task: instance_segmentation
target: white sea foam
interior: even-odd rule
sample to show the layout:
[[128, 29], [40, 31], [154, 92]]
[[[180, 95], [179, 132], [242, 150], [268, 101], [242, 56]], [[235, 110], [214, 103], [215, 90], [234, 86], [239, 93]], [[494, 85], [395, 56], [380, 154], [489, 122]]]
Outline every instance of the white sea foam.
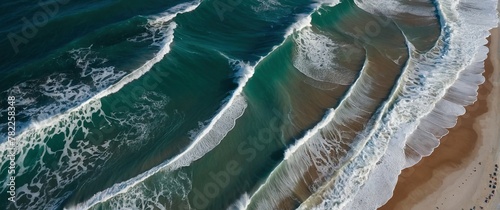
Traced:
[[296, 22], [293, 24], [287, 29], [284, 37], [286, 38], [288, 37], [296, 31], [299, 31], [306, 27], [311, 26], [311, 14], [312, 14], [318, 10], [322, 6], [328, 6], [332, 7], [340, 3], [340, 0], [320, 0], [311, 5], [311, 7], [315, 9], [307, 14], [303, 14], [299, 15], [296, 19]]
[[323, 6], [333, 7], [341, 2], [341, 0], [316, 0], [316, 2]]
[[[68, 110], [63, 113], [30, 125], [27, 129], [17, 136], [18, 142], [16, 153], [18, 169], [15, 176], [20, 176], [27, 173], [32, 173], [34, 169], [38, 175], [30, 182], [18, 187], [18, 198], [25, 198], [30, 201], [22, 205], [37, 206], [43, 206], [47, 208], [55, 208], [60, 206], [61, 202], [71, 194], [71, 189], [64, 189], [71, 183], [87, 172], [97, 170], [105, 164], [113, 154], [108, 148], [112, 144], [116, 147], [126, 149], [133, 147], [140, 147], [149, 138], [153, 131], [144, 123], [145, 119], [170, 117], [162, 113], [158, 114], [158, 110], [163, 110], [168, 101], [168, 97], [148, 92], [140, 98], [133, 108], [138, 110], [137, 115], [125, 115], [126, 119], [116, 117], [120, 114], [112, 111], [106, 115], [101, 109], [101, 103], [100, 99], [119, 90], [128, 83], [140, 77], [148, 71], [170, 51], [170, 45], [173, 40], [173, 31], [176, 25], [168, 19], [161, 18], [151, 21], [164, 29], [164, 36], [160, 51], [149, 61], [117, 82], [78, 106]], [[126, 126], [129, 131], [118, 133], [114, 139], [105, 139], [101, 141], [93, 142], [87, 138], [92, 134], [87, 126], [101, 119], [104, 125], [99, 124], [94, 126], [104, 126], [113, 124], [113, 126]], [[50, 77], [42, 88], [50, 97], [61, 98], [66, 97], [70, 94], [58, 94], [59, 86], [55, 86], [59, 81], [69, 86], [71, 82], [65, 82], [60, 79]], [[24, 164], [24, 160], [32, 159], [33, 151], [41, 151], [40, 157], [57, 158], [48, 165], [45, 158], [37, 159], [37, 163], [29, 162], [29, 165]], [[101, 71], [94, 69], [88, 70], [89, 65], [85, 62], [88, 58], [76, 63], [83, 68], [83, 74], [92, 75], [91, 71]], [[7, 145], [3, 142], [0, 146], [0, 155], [4, 156], [7, 151]], [[87, 56], [92, 53], [84, 49], [74, 51], [74, 53], [82, 52]], [[176, 11], [176, 14], [194, 9], [192, 6], [183, 11]], [[57, 185], [58, 187], [44, 186], [48, 183]], [[97, 83], [103, 80], [97, 77], [93, 77]], [[172, 120], [174, 122], [182, 122], [182, 115], [180, 119]], [[4, 159], [2, 163], [3, 167], [9, 163]], [[140, 104], [140, 100], [146, 101], [148, 105]], [[16, 208], [26, 208], [23, 206], [16, 206]], [[68, 88], [71, 94], [74, 89]], [[5, 183], [1, 188], [6, 189]], [[179, 115], [175, 113], [171, 118]], [[176, 127], [173, 123], [170, 127]], [[167, 21], [166, 25], [163, 21]]]
[[[304, 28], [312, 25], [310, 23], [311, 21], [311, 14], [304, 14], [298, 17], [296, 22], [289, 27], [286, 32], [284, 36], [286, 38], [293, 34], [295, 31], [299, 31]], [[277, 45], [276, 47], [278, 47]]]
[[416, 0], [411, 2], [411, 5], [407, 2], [402, 3], [401, 0], [383, 1], [358, 0], [357, 0], [354, 0], [355, 4], [360, 8], [364, 10], [373, 14], [382, 14], [391, 16], [401, 14], [410, 14], [421, 17], [431, 17], [435, 16], [435, 10], [430, 10], [425, 5], [429, 2], [426, 0]]
[[[91, 47], [72, 50], [68, 52], [75, 61], [75, 66], [81, 70], [80, 75], [81, 77], [77, 80], [71, 78], [75, 76], [68, 73], [53, 73], [44, 78], [28, 80], [16, 85], [4, 92], [16, 96], [17, 115], [21, 118], [26, 118], [26, 120], [18, 123], [25, 125], [34, 122], [46, 120], [71, 108], [76, 106], [89, 99], [96, 94], [117, 81], [125, 75], [125, 71], [118, 71], [112, 66], [107, 66], [107, 59], [98, 57]], [[24, 130], [23, 127], [17, 127], [20, 131]], [[6, 113], [6, 110], [0, 110], [0, 113]], [[47, 101], [41, 104], [40, 101]]]
[[[128, 199], [133, 194], [146, 187], [140, 184], [150, 177], [161, 173], [160, 176], [167, 174], [185, 166], [189, 166], [193, 162], [199, 159], [218, 145], [227, 134], [230, 131], [234, 128], [237, 119], [242, 116], [247, 106], [245, 99], [242, 95], [243, 88], [252, 76], [254, 71], [253, 67], [248, 65], [243, 62], [239, 61], [230, 60], [230, 63], [237, 66], [242, 75], [239, 80], [239, 85], [231, 97], [218, 113], [202, 131], [198, 134], [191, 144], [178, 155], [171, 159], [166, 161], [159, 165], [133, 178], [123, 182], [115, 184], [111, 187], [96, 194], [83, 203], [68, 207], [70, 209], [88, 209], [95, 205], [108, 201], [112, 203], [125, 203], [124, 200]], [[138, 196], [134, 198], [143, 202], [150, 198]], [[127, 206], [128, 209], [134, 206]]]
[[165, 37], [171, 36], [170, 31], [164, 29], [176, 15], [178, 14], [190, 12], [197, 8], [201, 2], [200, 0], [196, 0], [184, 3], [177, 5], [158, 15], [152, 16], [149, 20], [148, 18], [148, 23], [144, 27], [149, 31], [134, 37], [126, 39], [132, 42], [142, 42], [149, 41], [153, 43], [151, 45], [157, 46], [161, 46], [160, 47], [164, 45]]
[[[423, 55], [413, 54], [409, 64], [398, 86], [400, 93], [392, 96], [396, 102], [391, 109], [387, 107], [382, 110], [383, 114], [370, 129], [365, 147], [356, 157], [340, 170], [338, 175], [302, 204], [300, 209], [375, 209], [385, 203], [391, 196], [399, 174], [402, 169], [415, 163], [423, 155], [428, 155], [437, 144], [437, 136], [444, 135], [445, 131], [441, 128], [453, 126], [457, 116], [464, 113], [462, 106], [472, 103], [475, 99], [475, 91], [482, 80], [478, 75], [482, 70], [482, 63], [485, 57], [486, 48], [482, 46], [486, 43], [485, 38], [489, 35], [488, 30], [496, 26], [497, 22], [493, 5], [497, 2], [491, 1], [478, 3], [466, 0], [453, 2], [449, 0], [443, 0], [439, 2], [440, 15], [444, 24], [443, 32], [435, 47]], [[416, 156], [406, 156], [403, 149], [409, 144], [414, 149]], [[409, 134], [427, 138], [423, 141], [407, 138]], [[432, 129], [423, 123], [433, 123], [438, 129]], [[450, 110], [445, 110], [441, 107], [455, 103]], [[458, 97], [457, 93], [466, 93], [466, 98]]]
[[[436, 103], [434, 109], [422, 118], [416, 130], [407, 138], [405, 147], [406, 157], [406, 163], [404, 168], [410, 167], [420, 161], [422, 157], [429, 156], [439, 144], [439, 139], [448, 133], [447, 129], [455, 126], [457, 121], [458, 116], [465, 114], [465, 106], [472, 104], [476, 100], [477, 94], [478, 86], [484, 82], [484, 78], [482, 75], [483, 66], [470, 65], [460, 73], [457, 79], [451, 87], [447, 91], [443, 98]], [[484, 46], [479, 48], [475, 58], [472, 60], [481, 62], [485, 60], [488, 50]]]
[[121, 195], [123, 199], [111, 199], [106, 208], [119, 209], [159, 209], [163, 210], [178, 209], [191, 209], [190, 204], [188, 199], [188, 195], [192, 188], [191, 175], [181, 171], [163, 175], [158, 177], [157, 184], [153, 187], [148, 187], [144, 184], [140, 187], [131, 189], [128, 193]]
[[[34, 120], [26, 130], [36, 130], [56, 124], [64, 118], [68, 116], [69, 113], [73, 112], [77, 112], [89, 104], [99, 100], [108, 95], [116, 92], [124, 86], [134, 80], [140, 77], [152, 68], [151, 67], [162, 59], [170, 50], [169, 44], [173, 41], [173, 31], [176, 25], [175, 23], [171, 23], [167, 29], [169, 32], [167, 37], [165, 37], [164, 45], [158, 53], [154, 57], [139, 68], [135, 70], [104, 90], [96, 94], [92, 97], [79, 105], [66, 111], [61, 114], [53, 116], [49, 118], [40, 117], [43, 119], [37, 122]], [[45, 84], [40, 85], [42, 88], [41, 92], [46, 94], [48, 96], [56, 99], [63, 100], [63, 102], [72, 102], [73, 99], [81, 98], [84, 93], [79, 94], [88, 90], [85, 86], [75, 86], [71, 85], [71, 81], [65, 81], [64, 79], [56, 77], [49, 77], [45, 83]], [[52, 104], [46, 108], [42, 108], [42, 110], [49, 109], [50, 113], [54, 113], [49, 108], [55, 109], [60, 107], [56, 104]], [[0, 146], [0, 151], [5, 149], [5, 145], [3, 142]], [[37, 111], [37, 109], [29, 109], [28, 114], [34, 110]], [[23, 90], [20, 88], [14, 87], [14, 90]], [[21, 138], [26, 131], [19, 134]], [[37, 99], [28, 99], [28, 101], [33, 101]], [[26, 85], [20, 84], [21, 88]], [[61, 84], [62, 81], [66, 85]], [[48, 116], [48, 114], [40, 116]], [[25, 103], [26, 101], [21, 102]]]
[[227, 210], [242, 210], [246, 209], [249, 204], [250, 200], [250, 198], [248, 194], [246, 193], [244, 193], [237, 201], [227, 208]]
[[[322, 6], [333, 6], [341, 2], [339, 0], [320, 0], [312, 2], [309, 8], [313, 8], [310, 13], [298, 14], [295, 18], [295, 22], [290, 26], [288, 28], [285, 33], [284, 38], [288, 37], [296, 31], [300, 31], [304, 27], [310, 26], [311, 18], [311, 14], [313, 13]], [[276, 18], [278, 12], [284, 12], [287, 16], [294, 8], [285, 6], [277, 0], [265, 1], [267, 0], [258, 0], [259, 2], [258, 6], [252, 6], [252, 9], [261, 16], [264, 17], [269, 16], [273, 18]]]
[[[56, 199], [51, 199], [51, 195], [57, 194], [59, 187], [46, 187], [48, 183], [55, 184], [61, 188], [64, 187], [86, 171], [98, 168], [97, 164], [108, 158], [110, 154], [106, 150], [109, 144], [94, 145], [90, 142], [75, 138], [76, 133], [85, 133], [84, 124], [92, 121], [92, 115], [102, 115], [100, 108], [101, 104], [97, 101], [92, 103], [76, 112], [72, 112], [58, 122], [44, 128], [28, 130], [16, 139], [18, 142], [16, 154], [16, 163], [17, 167], [16, 176], [21, 176], [27, 173], [37, 173], [36, 178], [25, 184], [18, 186], [17, 195], [17, 199], [25, 199], [29, 200], [21, 205], [27, 205], [25, 206], [16, 206], [21, 204], [11, 203], [17, 208], [23, 209], [27, 206], [42, 206], [49, 208], [55, 208], [60, 200], [66, 198], [63, 196]], [[41, 152], [36, 156], [41, 157], [27, 163], [23, 161], [33, 159], [32, 155], [33, 151]], [[6, 147], [1, 144], [0, 155], [4, 156], [7, 152]], [[7, 159], [2, 159], [1, 165], [4, 166], [8, 164]], [[44, 158], [55, 159], [49, 165]], [[86, 159], [92, 159], [93, 161], [83, 164]], [[1, 189], [7, 189], [6, 182]], [[49, 142], [46, 142], [48, 138], [53, 140]], [[39, 167], [35, 172], [35, 167]]]
[[[15, 208], [24, 209], [28, 206], [44, 206], [48, 208], [57, 208], [64, 199], [71, 194], [71, 190], [66, 187], [91, 171], [98, 171], [109, 162], [112, 156], [120, 157], [112, 152], [117, 148], [123, 151], [133, 152], [153, 137], [156, 128], [145, 123], [154, 118], [159, 123], [171, 122], [167, 129], [173, 129], [179, 124], [174, 124], [182, 121], [182, 116], [175, 115], [171, 116], [161, 112], [169, 102], [168, 97], [151, 92], [144, 94], [141, 100], [134, 104], [134, 113], [127, 113], [112, 112], [107, 114], [102, 110], [100, 101], [93, 101], [78, 111], [68, 113], [57, 123], [34, 130], [29, 130], [17, 139], [21, 144], [17, 153], [18, 165], [17, 177], [28, 173], [35, 178], [19, 187], [17, 198], [30, 200], [20, 204]], [[96, 126], [88, 126], [93, 123], [103, 127], [98, 128], [125, 130], [114, 135], [106, 135], [107, 139], [100, 140], [96, 130], [89, 132], [89, 128], [96, 129]], [[41, 157], [26, 163], [21, 160], [28, 160], [34, 151], [39, 152]], [[92, 179], [87, 179], [83, 181], [91, 183]], [[1, 156], [7, 151], [0, 151]], [[8, 164], [5, 160], [1, 165]], [[1, 188], [6, 189], [7, 185]]]
[[277, 0], [258, 0], [258, 6], [252, 6], [252, 9], [256, 12], [261, 14], [265, 12], [275, 12], [275, 11], [283, 8], [282, 4]]
[[302, 146], [306, 144], [309, 139], [313, 137], [316, 134], [330, 122], [331, 122], [334, 116], [335, 109], [329, 109], [331, 110], [327, 111], [323, 119], [315, 126], [312, 129], [308, 130], [304, 136], [298, 140], [290, 147], [285, 151], [285, 154], [284, 159], [287, 160]]
[[345, 141], [351, 138], [350, 133], [339, 131], [333, 124], [342, 124], [344, 120], [349, 118], [348, 116], [363, 116], [365, 111], [361, 103], [357, 106], [351, 106], [361, 95], [366, 95], [368, 86], [366, 84], [372, 82], [370, 76], [366, 72], [366, 62], [359, 77], [355, 82], [339, 105], [336, 110], [331, 109], [319, 123], [305, 134], [301, 139], [297, 140], [295, 144], [285, 151], [285, 158], [271, 173], [263, 184], [253, 194], [247, 209], [277, 209], [279, 204], [285, 198], [293, 195], [293, 189], [305, 178], [302, 176], [309, 174], [308, 170], [314, 167], [319, 177], [313, 179], [313, 184], [307, 189], [312, 192], [316, 191], [326, 179], [342, 166], [345, 161], [349, 160], [351, 156], [346, 149], [351, 146], [346, 145]]
[[[47, 125], [58, 120], [65, 112], [72, 112], [80, 109], [87, 104], [93, 101], [98, 100], [119, 90], [127, 84], [139, 78], [147, 72], [170, 51], [170, 45], [173, 41], [173, 34], [176, 27], [176, 23], [171, 21], [177, 14], [192, 11], [199, 5], [198, 1], [185, 3], [170, 9], [161, 16], [155, 17], [148, 21], [148, 28], [156, 32], [151, 35], [155, 45], [159, 45], [160, 49], [151, 60], [146, 61], [143, 65], [124, 76], [125, 72], [121, 71], [115, 71], [113, 66], [101, 66], [107, 63], [107, 59], [98, 57], [91, 49], [92, 46], [85, 48], [76, 49], [69, 51], [70, 54], [75, 61], [77, 67], [82, 69], [81, 76], [86, 77], [90, 76], [93, 81], [92, 87], [77, 81], [76, 85], [73, 80], [67, 78], [65, 74], [56, 74], [48, 76], [44, 83], [40, 84], [40, 80], [32, 80], [22, 83], [11, 88], [7, 92], [17, 96], [23, 100], [19, 103], [26, 105], [27, 109], [21, 109], [17, 114], [33, 117], [26, 130], [33, 129], [41, 125]], [[40, 96], [46, 96], [52, 98], [55, 102], [38, 108], [36, 102]], [[1, 110], [0, 112], [6, 112], [6, 110]]]
[[343, 59], [339, 57], [344, 56], [344, 52], [352, 51], [351, 55], [357, 55], [362, 54], [362, 50], [358, 49], [354, 46], [347, 43], [335, 42], [325, 35], [320, 34], [313, 32], [311, 28], [309, 27], [303, 29], [294, 36], [294, 42], [296, 45], [296, 55], [293, 59], [293, 63], [294, 67], [307, 76], [318, 81], [344, 85], [352, 84], [358, 73], [338, 64]]
[[180, 154], [171, 160], [168, 161], [169, 170], [174, 170], [181, 167], [190, 165], [194, 161], [200, 158], [218, 145], [227, 134], [231, 130], [234, 128], [237, 119], [242, 116], [247, 106], [244, 96], [242, 94], [243, 89], [248, 81], [253, 75], [254, 71], [253, 67], [241, 61], [230, 60], [230, 63], [236, 67], [240, 73], [236, 73], [241, 75], [238, 82], [239, 84], [231, 97], [228, 101], [218, 113], [210, 122], [196, 137], [191, 145]]

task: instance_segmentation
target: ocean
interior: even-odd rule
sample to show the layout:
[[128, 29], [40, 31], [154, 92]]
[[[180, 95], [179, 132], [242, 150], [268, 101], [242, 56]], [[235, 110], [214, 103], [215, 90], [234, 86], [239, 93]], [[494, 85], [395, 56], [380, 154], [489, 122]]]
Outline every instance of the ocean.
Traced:
[[497, 0], [419, 0], [413, 1], [391, 0], [171, 0], [167, 1], [109, 0], [94, 1], [66, 0], [23, 1], [9, 0], [0, 3], [0, 178], [0, 209], [211, 209], [215, 210], [320, 209], [377, 209], [390, 198], [401, 170], [417, 163], [439, 146], [439, 140], [476, 99], [478, 86], [484, 82], [484, 63], [488, 50], [485, 46], [489, 30], [498, 25]]

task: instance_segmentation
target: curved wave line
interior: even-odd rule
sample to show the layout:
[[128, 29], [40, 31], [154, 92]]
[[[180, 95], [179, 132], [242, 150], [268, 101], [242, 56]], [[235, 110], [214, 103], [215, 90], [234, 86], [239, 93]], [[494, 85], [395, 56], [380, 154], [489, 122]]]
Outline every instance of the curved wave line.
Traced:
[[[17, 137], [21, 137], [26, 134], [29, 130], [43, 128], [41, 127], [46, 127], [55, 123], [60, 119], [66, 117], [67, 113], [75, 112], [92, 102], [114, 93], [118, 91], [127, 84], [139, 78], [148, 72], [153, 66], [164, 58], [170, 51], [170, 45], [173, 41], [174, 35], [174, 30], [176, 27], [176, 22], [171, 22], [165, 32], [166, 36], [162, 43], [160, 43], [160, 51], [150, 60], [143, 64], [143, 65], [122, 78], [117, 82], [104, 90], [98, 93], [91, 98], [77, 106], [57, 115], [39, 122], [33, 122]], [[153, 19], [153, 23], [163, 23], [171, 21], [177, 14], [189, 12], [195, 9], [200, 3], [199, 1], [195, 1], [179, 5], [170, 9], [161, 16]], [[5, 150], [7, 141], [0, 144], [0, 150]]]
[[[432, 112], [436, 105], [457, 80], [460, 73], [474, 62], [478, 62], [475, 56], [469, 56], [479, 54], [479, 47], [473, 47], [471, 54], [458, 51], [458, 47], [454, 46], [452, 42], [464, 43], [454, 35], [464, 30], [475, 31], [470, 29], [466, 29], [467, 25], [462, 22], [460, 15], [455, 11], [448, 10], [441, 5], [446, 4], [450, 7], [457, 7], [458, 3], [436, 1], [442, 20], [445, 24], [440, 37], [441, 46], [436, 45], [434, 50], [440, 52], [436, 54], [429, 53], [425, 56], [420, 57], [423, 63], [419, 63], [413, 60], [414, 64], [423, 67], [435, 64], [442, 65], [441, 70], [453, 76], [447, 77], [439, 73], [431, 74], [423, 70], [422, 74], [417, 70], [412, 72], [413, 79], [428, 74], [429, 78], [421, 79], [424, 80], [434, 78], [439, 81], [422, 81], [422, 87], [413, 87], [411, 77], [400, 96], [401, 100], [397, 101], [393, 109], [387, 110], [383, 118], [379, 119], [367, 138], [367, 143], [361, 154], [357, 156], [355, 161], [350, 162], [336, 177], [302, 204], [300, 209], [309, 209], [314, 207], [318, 209], [327, 207], [331, 209], [342, 209], [349, 205], [355, 205], [376, 208], [374, 203], [354, 199], [360, 192], [369, 193], [381, 189], [366, 188], [368, 180], [372, 184], [381, 180], [370, 179], [374, 175], [368, 176], [373, 170], [377, 169], [386, 176], [386, 168], [381, 169], [378, 163], [384, 157], [389, 146], [404, 146], [406, 142], [406, 137], [415, 130], [423, 117]], [[447, 60], [461, 58], [467, 62], [449, 67], [457, 70], [451, 72], [446, 72], [448, 63], [438, 62], [428, 62], [430, 58], [435, 57]], [[405, 160], [399, 160], [397, 154], [392, 154], [396, 151], [391, 150], [389, 165], [398, 164], [397, 169], [392, 166], [392, 170], [402, 171], [399, 164], [404, 164]], [[484, 24], [479, 28], [477, 33], [485, 34], [486, 29], [492, 28], [494, 24]], [[482, 44], [485, 37], [476, 35], [477, 39], [473, 40], [473, 44]], [[317, 202], [317, 197], [322, 197], [323, 201]], [[397, 179], [392, 179], [393, 185]], [[354, 183], [364, 183], [363, 186]]]

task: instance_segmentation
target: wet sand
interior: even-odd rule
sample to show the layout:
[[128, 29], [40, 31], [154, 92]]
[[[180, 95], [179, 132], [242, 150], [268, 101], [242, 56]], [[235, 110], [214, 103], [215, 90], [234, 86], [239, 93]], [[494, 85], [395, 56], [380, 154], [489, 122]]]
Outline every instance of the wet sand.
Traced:
[[435, 209], [500, 209], [500, 199], [497, 182], [500, 181], [500, 155], [499, 151], [500, 137], [500, 79], [500, 64], [499, 57], [500, 53], [499, 40], [500, 36], [498, 28], [493, 30], [489, 40], [490, 53], [485, 63], [485, 76], [487, 80], [479, 89], [478, 101], [467, 108], [467, 113], [459, 118], [457, 124], [448, 135], [442, 138], [440, 145], [431, 156], [424, 158], [416, 165], [403, 171], [399, 178], [393, 197], [379, 210], [408, 209], [424, 210]]

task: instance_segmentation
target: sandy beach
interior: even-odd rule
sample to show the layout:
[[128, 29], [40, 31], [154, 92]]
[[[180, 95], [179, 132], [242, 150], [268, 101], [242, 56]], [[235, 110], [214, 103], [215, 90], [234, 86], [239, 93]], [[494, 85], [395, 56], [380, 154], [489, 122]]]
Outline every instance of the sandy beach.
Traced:
[[492, 34], [489, 39], [490, 52], [485, 63], [485, 76], [487, 80], [484, 84], [480, 86], [478, 100], [475, 104], [467, 107], [467, 113], [459, 118], [456, 126], [441, 140], [441, 144], [431, 156], [425, 158], [416, 165], [403, 171], [399, 178], [393, 198], [379, 210], [406, 209], [424, 210], [433, 209], [500, 209], [500, 199], [497, 182], [500, 182], [500, 154], [499, 150], [500, 124], [500, 69], [499, 55], [500, 51], [499, 41], [500, 37], [498, 28], [491, 30]]

